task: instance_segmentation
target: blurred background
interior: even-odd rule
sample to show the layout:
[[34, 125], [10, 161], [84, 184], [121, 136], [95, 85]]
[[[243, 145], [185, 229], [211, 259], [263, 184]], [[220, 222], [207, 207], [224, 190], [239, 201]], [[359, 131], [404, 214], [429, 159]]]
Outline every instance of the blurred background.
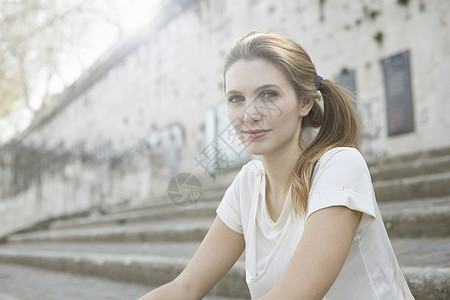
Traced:
[[[133, 299], [175, 277], [191, 258], [215, 217], [215, 209], [241, 166], [252, 159], [234, 134], [226, 115], [222, 69], [225, 55], [236, 39], [253, 30], [277, 31], [290, 37], [301, 45], [311, 57], [319, 74], [344, 86], [356, 94], [358, 111], [363, 124], [361, 151], [369, 165], [380, 209], [402, 269], [416, 299], [450, 299], [450, 120], [447, 116], [450, 111], [447, 88], [450, 76], [450, 2], [446, 0], [367, 0], [362, 1], [250, 0], [91, 0], [0, 0], [0, 299]], [[227, 275], [208, 295], [210, 299], [249, 299], [242, 257]]]

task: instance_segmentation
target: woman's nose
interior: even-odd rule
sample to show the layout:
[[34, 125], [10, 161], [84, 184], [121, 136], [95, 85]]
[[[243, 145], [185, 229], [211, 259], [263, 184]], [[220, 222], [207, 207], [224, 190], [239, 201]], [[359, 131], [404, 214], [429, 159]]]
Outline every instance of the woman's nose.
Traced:
[[258, 99], [255, 99], [257, 100], [251, 102], [247, 102], [247, 104], [244, 109], [245, 109], [244, 114], [244, 121], [247, 122], [251, 122], [259, 120], [263, 119], [261, 118], [263, 117], [259, 107], [258, 106]]

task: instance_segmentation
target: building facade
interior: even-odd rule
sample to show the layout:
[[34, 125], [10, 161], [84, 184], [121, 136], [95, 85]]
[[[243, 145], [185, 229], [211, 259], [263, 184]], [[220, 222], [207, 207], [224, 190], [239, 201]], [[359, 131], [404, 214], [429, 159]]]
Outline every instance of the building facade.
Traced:
[[[310, 55], [319, 74], [340, 83], [355, 92], [363, 125], [362, 153], [368, 160], [449, 147], [450, 103], [447, 99], [446, 87], [450, 73], [450, 2], [445, 0], [433, 1], [361, 1], [229, 0], [174, 1], [146, 30], [114, 47], [56, 101], [39, 113], [28, 130], [11, 145], [2, 147], [2, 197], [0, 213], [4, 216], [10, 211], [31, 204], [28, 214], [34, 221], [83, 210], [98, 204], [132, 201], [144, 201], [151, 196], [163, 195], [171, 175], [181, 172], [193, 173], [213, 182], [217, 177], [212, 172], [241, 166], [249, 157], [238, 143], [231, 145], [224, 135], [229, 128], [225, 110], [222, 69], [224, 57], [235, 40], [253, 30], [278, 31], [297, 41]], [[36, 207], [42, 206], [42, 214], [36, 214]], [[27, 167], [27, 162], [34, 161], [34, 168]], [[55, 193], [66, 200], [55, 200]], [[60, 164], [50, 167], [57, 158]], [[11, 226], [17, 229], [24, 224]], [[98, 185], [104, 189], [99, 194]], [[47, 160], [38, 164], [45, 156]]]

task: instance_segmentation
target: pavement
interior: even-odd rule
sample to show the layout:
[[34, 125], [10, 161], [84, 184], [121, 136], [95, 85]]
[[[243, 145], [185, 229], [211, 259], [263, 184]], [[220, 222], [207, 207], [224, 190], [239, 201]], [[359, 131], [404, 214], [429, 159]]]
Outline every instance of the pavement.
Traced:
[[[26, 266], [12, 264], [0, 263], [0, 290], [5, 294], [18, 299], [29, 300], [49, 300], [74, 299], [93, 300], [108, 299], [113, 300], [136, 299], [148, 292], [150, 288], [140, 285], [117, 282], [96, 277], [84, 276], [79, 276], [64, 272], [53, 271]], [[0, 293], [0, 299], [4, 299]]]
[[[59, 300], [63, 299], [68, 300], [116, 300], [137, 299], [141, 296], [149, 292], [152, 288], [136, 284], [113, 281], [90, 276], [81, 276], [68, 273], [6, 263], [0, 263], [0, 300]], [[229, 300], [232, 298], [212, 297], [205, 297], [204, 300]]]

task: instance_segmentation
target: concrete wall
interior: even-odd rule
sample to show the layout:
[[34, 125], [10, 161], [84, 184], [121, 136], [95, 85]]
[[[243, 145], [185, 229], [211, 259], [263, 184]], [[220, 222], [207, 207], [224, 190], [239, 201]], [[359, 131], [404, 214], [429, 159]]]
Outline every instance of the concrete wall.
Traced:
[[[370, 159], [450, 146], [450, 139], [446, 138], [450, 123], [446, 115], [450, 108], [450, 103], [444, 90], [450, 74], [450, 2], [445, 0], [435, 1], [410, 1], [404, 6], [396, 1], [356, 1], [344, 0], [326, 1], [200, 0], [196, 1], [182, 1], [184, 8], [174, 6], [168, 17], [134, 38], [119, 45], [109, 53], [55, 103], [40, 114], [30, 128], [18, 141], [23, 147], [49, 149], [60, 147], [63, 152], [70, 152], [82, 145], [83, 153], [95, 156], [107, 147], [110, 159], [145, 144], [148, 150], [142, 159], [155, 152], [167, 155], [169, 171], [159, 177], [162, 183], [176, 172], [190, 172], [204, 177], [204, 169], [196, 164], [195, 159], [210, 141], [205, 139], [204, 128], [207, 109], [216, 106], [223, 101], [222, 65], [224, 56], [235, 40], [252, 30], [266, 30], [282, 32], [295, 40], [309, 53], [322, 77], [333, 79], [345, 69], [355, 70], [359, 109], [364, 125], [363, 154]], [[410, 133], [389, 137], [387, 133], [386, 104], [381, 60], [409, 49], [415, 130]], [[383, 38], [381, 43], [374, 38], [377, 33], [382, 33]], [[10, 201], [16, 201], [18, 196], [12, 195]], [[146, 196], [151, 194], [150, 186]], [[49, 195], [49, 204], [53, 198]]]
[[167, 185], [170, 172], [166, 158], [163, 154], [149, 152], [146, 147], [117, 156], [108, 156], [107, 152], [100, 156], [95, 156], [84, 153], [64, 151], [61, 147], [52, 149], [40, 149], [26, 148], [19, 144], [13, 144], [2, 148], [0, 154], [0, 180], [1, 184], [0, 197], [0, 238], [14, 231], [25, 229], [31, 225], [48, 220], [72, 215], [76, 213], [99, 212], [111, 206], [143, 203], [167, 193]]
[[[448, 1], [413, 1], [404, 6], [394, 1], [322, 1], [288, 1], [193, 1], [188, 10], [170, 22], [166, 27], [146, 38], [127, 56], [84, 91], [59, 113], [42, 126], [37, 125], [24, 139], [25, 143], [56, 145], [62, 142], [66, 148], [84, 141], [87, 149], [93, 149], [111, 141], [114, 151], [120, 151], [144, 140], [176, 122], [185, 129], [186, 144], [182, 146], [167, 142], [167, 148], [180, 148], [179, 169], [192, 169], [193, 157], [206, 144], [200, 128], [204, 121], [207, 107], [216, 105], [223, 100], [222, 87], [222, 63], [224, 55], [234, 40], [253, 29], [272, 30], [284, 33], [300, 43], [312, 57], [320, 74], [327, 78], [334, 78], [344, 68], [355, 70], [359, 107], [365, 126], [364, 150], [368, 156], [393, 155], [414, 151], [449, 146], [450, 140], [441, 138], [450, 126], [450, 122], [442, 112], [449, 111], [450, 105], [444, 90], [446, 78], [450, 76], [450, 54], [449, 27], [450, 5]], [[405, 50], [410, 50], [415, 132], [388, 138], [382, 66], [380, 60]], [[381, 45], [374, 40], [376, 32], [383, 32], [383, 41]]]

